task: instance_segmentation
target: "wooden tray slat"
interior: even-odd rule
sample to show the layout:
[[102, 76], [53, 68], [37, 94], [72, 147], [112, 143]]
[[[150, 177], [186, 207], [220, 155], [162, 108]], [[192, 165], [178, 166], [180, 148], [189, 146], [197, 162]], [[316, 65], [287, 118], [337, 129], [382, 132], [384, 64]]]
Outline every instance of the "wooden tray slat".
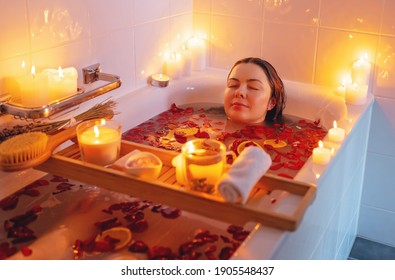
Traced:
[[307, 208], [314, 199], [316, 190], [316, 186], [267, 174], [262, 177], [255, 187], [268, 190], [280, 189], [302, 197], [301, 201], [292, 215], [286, 215], [274, 212], [269, 209], [259, 209], [248, 204], [227, 203], [221, 197], [188, 190], [178, 185], [175, 178], [175, 171], [170, 162], [178, 153], [122, 140], [121, 151], [122, 156], [136, 149], [154, 153], [162, 159], [163, 167], [160, 176], [157, 180], [145, 180], [125, 173], [125, 172], [80, 161], [78, 145], [74, 144], [54, 155], [44, 163], [36, 167], [36, 169], [83, 182], [126, 194], [160, 203], [237, 225], [243, 225], [250, 221], [258, 222], [264, 225], [284, 230], [292, 231], [297, 228]]

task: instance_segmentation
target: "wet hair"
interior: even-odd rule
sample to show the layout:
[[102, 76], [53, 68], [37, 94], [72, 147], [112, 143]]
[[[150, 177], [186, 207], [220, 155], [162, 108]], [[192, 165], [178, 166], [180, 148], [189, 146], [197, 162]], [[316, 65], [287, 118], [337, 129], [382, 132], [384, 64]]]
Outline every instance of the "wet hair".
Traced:
[[254, 57], [248, 57], [237, 61], [233, 66], [228, 75], [228, 79], [231, 72], [233, 71], [234, 67], [242, 63], [252, 63], [258, 65], [264, 71], [269, 83], [271, 90], [271, 97], [269, 98], [274, 98], [276, 102], [275, 106], [270, 110], [268, 110], [265, 117], [265, 121], [274, 122], [283, 122], [283, 111], [285, 107], [286, 103], [286, 97], [283, 83], [277, 72], [273, 66], [268, 62], [260, 58]]

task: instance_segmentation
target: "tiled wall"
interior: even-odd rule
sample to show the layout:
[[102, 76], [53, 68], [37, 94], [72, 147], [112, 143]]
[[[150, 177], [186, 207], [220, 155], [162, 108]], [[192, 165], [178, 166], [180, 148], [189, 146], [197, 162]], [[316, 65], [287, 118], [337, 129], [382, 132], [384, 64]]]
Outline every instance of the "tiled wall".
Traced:
[[359, 229], [361, 235], [374, 240], [394, 245], [395, 209], [391, 199], [395, 194], [391, 173], [395, 170], [395, 89], [395, 19], [393, 15], [395, 0], [167, 0], [120, 0], [111, 2], [104, 0], [85, 0], [77, 1], [55, 0], [19, 0], [9, 1], [1, 0], [0, 19], [0, 88], [8, 87], [9, 78], [20, 74], [20, 65], [23, 59], [30, 65], [35, 64], [37, 68], [74, 66], [79, 69], [97, 62], [101, 62], [103, 71], [120, 75], [124, 83], [118, 91], [125, 94], [144, 84], [147, 76], [160, 70], [163, 59], [160, 55], [168, 49], [173, 50], [195, 32], [206, 34], [209, 41], [208, 64], [213, 67], [228, 69], [236, 59], [247, 56], [261, 56], [270, 61], [284, 79], [321, 84], [335, 87], [341, 83], [342, 79], [354, 61], [366, 52], [373, 65], [371, 80], [371, 89], [376, 96], [369, 142], [365, 181]]

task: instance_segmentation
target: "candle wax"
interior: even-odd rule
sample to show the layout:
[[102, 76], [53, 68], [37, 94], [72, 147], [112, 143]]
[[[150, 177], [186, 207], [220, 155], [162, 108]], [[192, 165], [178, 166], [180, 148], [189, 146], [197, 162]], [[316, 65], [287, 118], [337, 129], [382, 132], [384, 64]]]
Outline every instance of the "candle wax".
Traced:
[[337, 125], [336, 121], [334, 121], [334, 127], [330, 129], [329, 129], [328, 133], [328, 137], [330, 141], [336, 142], [340, 142], [344, 140], [345, 134], [345, 130], [341, 128], [338, 128]]
[[313, 159], [313, 163], [318, 164], [323, 164], [321, 165], [328, 164], [331, 158], [331, 151], [328, 149], [323, 147], [323, 145], [322, 141], [319, 141], [319, 147], [313, 149], [313, 153], [312, 155]]

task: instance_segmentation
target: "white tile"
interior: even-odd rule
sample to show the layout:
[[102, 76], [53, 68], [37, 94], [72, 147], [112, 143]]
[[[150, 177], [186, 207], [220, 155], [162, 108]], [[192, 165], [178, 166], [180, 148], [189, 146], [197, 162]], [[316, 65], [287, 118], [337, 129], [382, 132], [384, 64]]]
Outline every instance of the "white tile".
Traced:
[[358, 234], [360, 237], [368, 239], [377, 242], [392, 246], [395, 246], [395, 213], [371, 207], [362, 204], [360, 215], [358, 229]]
[[262, 46], [262, 57], [269, 61], [278, 71], [280, 76], [285, 79], [309, 83], [311, 83], [313, 75], [315, 50], [317, 35], [316, 29], [314, 27], [308, 26], [270, 22], [265, 22]]
[[173, 51], [178, 51], [183, 47], [181, 46], [186, 44], [187, 40], [193, 36], [193, 28], [192, 24], [193, 24], [192, 14], [185, 14], [183, 15], [175, 16], [170, 19], [170, 33], [169, 46], [172, 52]]
[[377, 55], [376, 59], [375, 64], [376, 69], [374, 73], [374, 84], [373, 93], [377, 96], [392, 98], [395, 99], [395, 80], [394, 76], [395, 72], [395, 55], [394, 51], [395, 45], [395, 38], [385, 36], [381, 36], [380, 39], [377, 51]]
[[250, 19], [261, 19], [263, 15], [263, 1], [257, 0], [223, 0], [219, 1], [212, 1], [212, 14], [218, 14], [230, 16], [244, 17]]
[[233, 63], [242, 58], [250, 56], [260, 56], [261, 43], [262, 25], [261, 21], [257, 20], [242, 18], [238, 18], [226, 16], [212, 16], [211, 53], [211, 66], [216, 68], [229, 69], [233, 64]]
[[212, 0], [200, 0], [196, 1], [193, 1], [193, 12], [202, 12], [207, 13], [211, 12], [211, 4]]
[[139, 24], [150, 21], [155, 20], [161, 19], [165, 17], [169, 17], [170, 13], [170, 0], [134, 0], [134, 23]]
[[193, 2], [197, 2], [196, 1], [190, 0], [170, 0], [170, 14], [172, 15], [176, 15], [182, 13], [191, 13], [193, 8]]
[[395, 19], [393, 15], [393, 11], [395, 10], [395, 1], [385, 1], [383, 12], [382, 21], [381, 32], [382, 34], [391, 35], [395, 35]]
[[364, 187], [362, 199], [362, 203], [374, 207], [379, 208], [390, 211], [395, 212], [395, 203], [394, 205], [395, 190], [393, 174], [395, 169], [395, 157], [390, 157], [372, 153], [368, 153], [365, 171]]
[[164, 20], [152, 22], [134, 27], [135, 37], [135, 57], [136, 85], [146, 84], [146, 78], [155, 73], [162, 72], [164, 59], [164, 54], [169, 48], [169, 19], [164, 19]]
[[355, 0], [350, 0], [346, 1], [342, 0], [321, 0], [321, 22], [322, 26], [339, 28], [344, 29], [378, 33], [380, 29], [381, 18], [384, 0], [367, 0], [363, 1]]
[[0, 24], [1, 28], [0, 33], [0, 60], [6, 59], [14, 56], [27, 53], [29, 50], [29, 44], [30, 46], [27, 21], [26, 8], [26, 1], [22, 0], [18, 0], [14, 1], [2, 1], [1, 5], [0, 16]]
[[91, 34], [93, 36], [100, 34], [104, 34], [119, 29], [131, 27], [133, 23], [133, 2], [129, 0], [120, 0], [112, 2], [111, 3], [106, 0], [88, 0], [89, 7], [93, 7], [89, 10], [89, 14]]
[[395, 99], [390, 99], [377, 97], [373, 108], [371, 124], [370, 131], [369, 146], [368, 151], [372, 153], [376, 153], [380, 154], [394, 157], [395, 155]]
[[73, 41], [86, 39], [90, 34], [89, 11], [89, 6], [87, 1], [42, 0], [44, 1], [28, 1], [28, 13], [30, 29], [32, 52], [59, 46]]
[[293, 1], [265, 1], [265, 20], [281, 22], [304, 24], [313, 25], [318, 25], [319, 21], [318, 19], [319, 15], [319, 6], [320, 2], [315, 0], [298, 0], [297, 2]]

